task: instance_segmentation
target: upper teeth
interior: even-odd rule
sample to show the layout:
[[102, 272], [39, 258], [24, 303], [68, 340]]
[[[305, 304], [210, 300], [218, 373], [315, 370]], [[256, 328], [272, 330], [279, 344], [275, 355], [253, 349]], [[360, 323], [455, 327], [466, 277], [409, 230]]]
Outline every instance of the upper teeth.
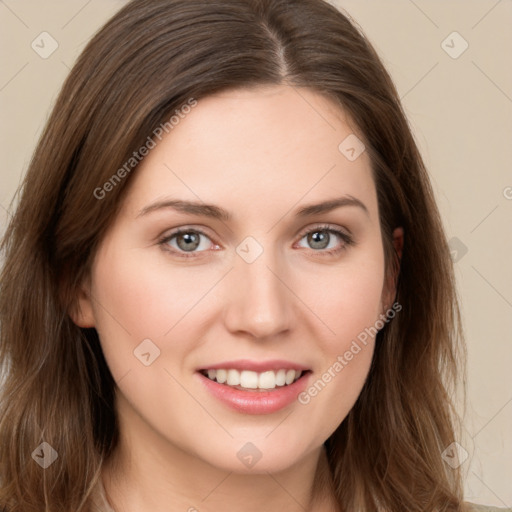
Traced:
[[209, 379], [215, 380], [219, 383], [234, 386], [240, 386], [249, 389], [272, 389], [279, 386], [289, 385], [298, 379], [302, 375], [302, 371], [290, 369], [291, 370], [282, 369], [275, 371], [267, 371], [260, 373], [245, 370], [241, 372], [235, 369], [211, 369], [206, 371]]

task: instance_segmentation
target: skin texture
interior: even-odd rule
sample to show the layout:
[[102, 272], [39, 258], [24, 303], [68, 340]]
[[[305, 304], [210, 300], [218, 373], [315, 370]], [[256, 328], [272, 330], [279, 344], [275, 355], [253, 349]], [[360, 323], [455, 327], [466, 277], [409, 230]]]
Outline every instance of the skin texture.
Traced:
[[[278, 86], [226, 92], [204, 99], [152, 150], [135, 172], [121, 211], [97, 251], [90, 277], [80, 293], [76, 324], [97, 328], [107, 362], [118, 385], [117, 402], [122, 441], [114, 461], [105, 466], [103, 479], [113, 506], [122, 511], [215, 510], [329, 510], [329, 492], [320, 489], [312, 505], [314, 471], [325, 465], [323, 443], [352, 409], [368, 373], [375, 341], [371, 340], [306, 406], [297, 401], [273, 414], [242, 414], [227, 407], [206, 390], [196, 370], [224, 361], [284, 359], [311, 368], [308, 378], [311, 385], [349, 349], [353, 340], [391, 306], [394, 291], [385, 285], [384, 259], [375, 186], [366, 152], [351, 162], [338, 150], [339, 143], [357, 130], [339, 108], [312, 90]], [[164, 208], [139, 215], [150, 204], [170, 198], [215, 204], [229, 211], [233, 219], [223, 221]], [[160, 240], [178, 227], [204, 231], [201, 242], [192, 257], [179, 257], [177, 239], [160, 244]], [[299, 207], [348, 195], [358, 199], [367, 207], [345, 206], [329, 212], [301, 218], [293, 214]], [[350, 234], [353, 246], [331, 233], [328, 249], [315, 249], [304, 232], [326, 225]], [[150, 366], [145, 366], [133, 354], [143, 339], [151, 339], [161, 352]], [[250, 264], [235, 251], [245, 237], [253, 237], [264, 251]], [[251, 468], [245, 467], [236, 454], [249, 441], [261, 451], [261, 459]], [[395, 247], [401, 251], [402, 231], [395, 230]], [[331, 248], [341, 248], [337, 254], [325, 254]]]

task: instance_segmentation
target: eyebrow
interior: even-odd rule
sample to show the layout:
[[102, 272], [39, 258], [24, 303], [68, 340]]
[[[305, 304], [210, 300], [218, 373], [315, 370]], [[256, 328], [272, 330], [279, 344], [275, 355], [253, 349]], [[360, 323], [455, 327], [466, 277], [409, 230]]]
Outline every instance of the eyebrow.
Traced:
[[[194, 215], [207, 217], [227, 222], [232, 219], [231, 213], [221, 207], [215, 205], [191, 201], [169, 199], [155, 202], [145, 207], [138, 213], [137, 218], [162, 209], [173, 209], [180, 212]], [[303, 206], [295, 211], [295, 216], [302, 218], [329, 212], [337, 208], [349, 206], [361, 208], [366, 214], [370, 213], [363, 202], [352, 196], [348, 195], [318, 203]]]

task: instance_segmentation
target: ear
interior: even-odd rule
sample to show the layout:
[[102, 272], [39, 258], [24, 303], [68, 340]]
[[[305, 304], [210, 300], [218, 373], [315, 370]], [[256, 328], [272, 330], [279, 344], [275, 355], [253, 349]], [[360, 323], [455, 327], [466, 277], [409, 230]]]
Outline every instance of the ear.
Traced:
[[95, 327], [95, 321], [90, 290], [90, 286], [86, 283], [77, 290], [76, 298], [72, 307], [69, 311], [69, 315], [74, 323], [78, 326], [84, 328], [88, 328]]
[[393, 232], [393, 244], [397, 258], [397, 263], [399, 267], [402, 256], [404, 240], [404, 231], [402, 227], [397, 227]]
[[388, 274], [385, 280], [384, 299], [383, 304], [385, 311], [391, 307], [393, 301], [396, 296], [398, 279], [400, 271], [400, 265], [403, 253], [404, 239], [404, 231], [402, 227], [398, 227], [394, 229], [392, 236], [392, 241], [394, 250], [393, 259], [390, 263], [390, 267], [388, 271]]

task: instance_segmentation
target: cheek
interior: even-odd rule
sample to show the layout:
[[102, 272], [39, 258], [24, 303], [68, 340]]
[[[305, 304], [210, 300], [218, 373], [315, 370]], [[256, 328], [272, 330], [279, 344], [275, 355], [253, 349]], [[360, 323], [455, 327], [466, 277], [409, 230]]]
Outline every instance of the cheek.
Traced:
[[380, 312], [380, 298], [382, 289], [380, 278], [376, 280], [359, 275], [339, 283], [342, 292], [330, 294], [331, 301], [324, 302], [317, 311], [335, 335], [317, 336], [317, 349], [322, 355], [321, 369], [312, 374], [307, 388], [298, 397], [298, 402], [306, 409], [312, 432], [316, 432], [319, 437], [325, 439], [331, 435], [347, 416], [357, 400], [367, 378], [373, 355]]
[[325, 440], [337, 429], [347, 416], [358, 399], [368, 374], [372, 358], [374, 346], [373, 340], [363, 344], [357, 341], [346, 346], [345, 350], [331, 359], [322, 372], [313, 375], [308, 386], [297, 398], [306, 415], [310, 430], [315, 433], [316, 438]]
[[349, 256], [336, 267], [332, 266], [321, 268], [314, 273], [302, 272], [297, 281], [300, 296], [305, 298], [313, 314], [317, 316], [327, 328], [322, 336], [316, 337], [322, 344], [323, 351], [330, 359], [348, 349], [352, 340], [356, 339], [360, 334], [364, 339], [364, 333], [375, 325], [382, 312], [382, 299], [384, 276], [384, 259], [382, 249], [378, 243], [374, 243], [371, 248]]
[[173, 358], [191, 348], [188, 341], [181, 331], [184, 326], [190, 327], [200, 322], [201, 301], [218, 279], [217, 275], [211, 271], [207, 272], [192, 268], [167, 265], [157, 251], [146, 251], [142, 249], [130, 249], [126, 251], [115, 251], [106, 244], [93, 269], [93, 304], [96, 327], [99, 334], [104, 352], [114, 378], [124, 375], [127, 371], [140, 368], [140, 362], [136, 358], [134, 353], [142, 342], [148, 339], [163, 352], [171, 337], [173, 341], [172, 346]]
[[[348, 259], [334, 272], [330, 269], [308, 280], [308, 303], [314, 304], [314, 313], [329, 328], [317, 333], [317, 348], [322, 355], [322, 369], [311, 376], [311, 380], [307, 389], [298, 397], [298, 401], [311, 413], [311, 421], [315, 421], [314, 428], [322, 431], [326, 437], [333, 432], [351, 410], [360, 393], [368, 374], [372, 359], [376, 334], [382, 327], [382, 295], [384, 275], [383, 253], [379, 245], [375, 244], [373, 250], [365, 252], [364, 256], [353, 260]], [[306, 287], [302, 293], [306, 295]], [[314, 280], [316, 286], [312, 286]]]

